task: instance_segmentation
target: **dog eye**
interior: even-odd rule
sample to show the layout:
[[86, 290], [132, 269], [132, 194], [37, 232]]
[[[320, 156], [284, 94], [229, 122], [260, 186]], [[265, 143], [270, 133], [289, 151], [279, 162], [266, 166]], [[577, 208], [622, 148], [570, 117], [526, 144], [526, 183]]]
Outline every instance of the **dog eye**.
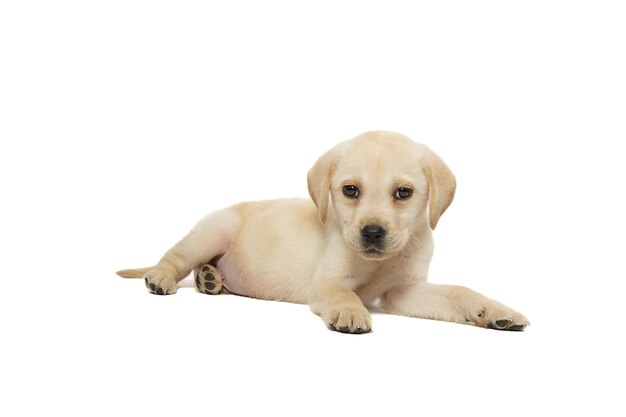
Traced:
[[413, 190], [409, 188], [405, 187], [401, 187], [396, 190], [394, 197], [399, 200], [404, 200], [409, 198], [412, 194]]
[[359, 192], [358, 188], [356, 186], [352, 185], [345, 185], [343, 188], [343, 192], [346, 197], [351, 198], [355, 198], [358, 196]]

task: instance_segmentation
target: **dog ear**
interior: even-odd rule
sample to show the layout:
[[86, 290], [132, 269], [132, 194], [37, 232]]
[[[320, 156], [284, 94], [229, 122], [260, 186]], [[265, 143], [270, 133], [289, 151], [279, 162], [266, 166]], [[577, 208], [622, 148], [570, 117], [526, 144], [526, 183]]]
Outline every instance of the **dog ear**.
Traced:
[[336, 158], [339, 150], [343, 143], [340, 143], [322, 155], [308, 172], [307, 181], [309, 194], [318, 209], [321, 222], [326, 224], [329, 201], [329, 197], [332, 175], [334, 171]]
[[422, 157], [424, 164], [424, 172], [428, 180], [429, 186], [429, 221], [430, 227], [434, 230], [441, 216], [453, 201], [456, 188], [456, 181], [455, 177], [443, 160], [425, 145], [420, 145], [422, 152]]

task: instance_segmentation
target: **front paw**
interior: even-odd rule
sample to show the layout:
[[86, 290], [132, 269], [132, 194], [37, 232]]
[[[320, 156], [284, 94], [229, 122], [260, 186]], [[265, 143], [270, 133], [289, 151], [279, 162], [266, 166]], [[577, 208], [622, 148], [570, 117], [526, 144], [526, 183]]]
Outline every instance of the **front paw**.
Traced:
[[365, 307], [361, 306], [345, 306], [330, 309], [322, 315], [322, 318], [329, 328], [342, 333], [360, 334], [370, 332], [372, 327], [371, 322], [371, 316]]
[[484, 305], [480, 308], [470, 312], [470, 317], [466, 318], [466, 322], [482, 327], [499, 330], [522, 331], [530, 324], [527, 318], [521, 314], [497, 302], [493, 301]]
[[177, 285], [176, 282], [176, 274], [169, 270], [158, 266], [147, 272], [144, 276], [146, 286], [150, 291], [151, 293], [159, 295], [167, 295], [175, 293]]

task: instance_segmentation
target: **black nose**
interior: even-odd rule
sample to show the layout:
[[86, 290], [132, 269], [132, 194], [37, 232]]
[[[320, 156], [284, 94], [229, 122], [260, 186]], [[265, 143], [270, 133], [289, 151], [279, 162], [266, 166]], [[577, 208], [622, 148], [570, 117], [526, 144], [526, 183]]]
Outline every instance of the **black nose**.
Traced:
[[386, 234], [386, 230], [382, 227], [378, 225], [366, 225], [361, 231], [361, 235], [364, 242], [375, 244], [380, 244], [383, 240]]

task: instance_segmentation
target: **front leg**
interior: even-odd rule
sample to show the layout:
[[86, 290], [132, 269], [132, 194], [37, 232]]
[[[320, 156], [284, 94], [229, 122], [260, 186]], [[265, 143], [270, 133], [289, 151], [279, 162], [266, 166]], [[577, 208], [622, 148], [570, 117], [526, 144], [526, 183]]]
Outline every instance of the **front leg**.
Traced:
[[385, 293], [382, 298], [382, 306], [385, 311], [392, 314], [454, 322], [501, 330], [523, 330], [530, 322], [521, 314], [498, 302], [490, 299], [481, 294], [464, 287], [449, 285], [438, 285], [425, 282], [420, 282], [408, 286], [395, 288]]
[[356, 334], [367, 333], [371, 331], [371, 317], [368, 311], [364, 306], [360, 298], [339, 279], [325, 279], [316, 280], [313, 284], [311, 300], [309, 304], [311, 309], [314, 313], [319, 315], [329, 328], [344, 333], [351, 333]]

